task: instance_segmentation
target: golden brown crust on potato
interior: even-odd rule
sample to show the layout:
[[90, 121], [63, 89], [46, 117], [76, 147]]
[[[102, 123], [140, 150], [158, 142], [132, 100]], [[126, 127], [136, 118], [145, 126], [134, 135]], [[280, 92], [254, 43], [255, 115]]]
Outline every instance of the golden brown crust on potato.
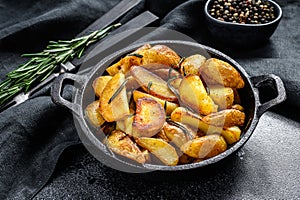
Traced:
[[115, 130], [110, 134], [106, 140], [106, 142], [109, 148], [114, 152], [118, 154], [128, 158], [134, 160], [139, 163], [145, 163], [146, 159], [144, 154], [139, 148], [125, 133], [121, 131]]
[[132, 125], [133, 136], [137, 137], [142, 136], [152, 137], [153, 136], [159, 132], [162, 128], [165, 122], [165, 112], [162, 106], [155, 100], [151, 98], [139, 98], [136, 103], [136, 114], [134, 117], [134, 121]]
[[195, 158], [205, 159], [213, 157], [223, 152], [227, 149], [227, 145], [223, 137], [218, 135], [209, 135], [205, 136], [188, 141], [188, 142], [181, 146], [181, 151], [182, 151], [189, 156]]
[[206, 61], [204, 65], [201, 66], [200, 71], [201, 76], [204, 78], [205, 82], [212, 84], [219, 84], [225, 86], [223, 87], [239, 88], [243, 88], [245, 84], [239, 72], [233, 67], [228, 63], [218, 59], [214, 58], [211, 58]]
[[167, 86], [167, 82], [162, 79], [158, 76], [147, 70], [141, 67], [137, 66], [132, 66], [130, 71], [132, 75], [137, 81], [143, 89], [145, 91], [148, 93], [161, 99], [174, 102], [175, 101], [177, 101], [177, 98]]
[[92, 86], [94, 90], [96, 96], [100, 97], [103, 90], [108, 82], [112, 77], [110, 76], [101, 76], [97, 78], [93, 81], [93, 82]]
[[[173, 50], [166, 46], [162, 45], [157, 45], [151, 48], [148, 48], [149, 46], [135, 51], [127, 56], [123, 58], [118, 62], [106, 69], [109, 74], [113, 75], [120, 72], [125, 74], [129, 71], [132, 66], [137, 65], [139, 66], [142, 65], [157, 63], [166, 65], [171, 66], [175, 65], [179, 62], [180, 58]], [[134, 56], [133, 54], [138, 54], [142, 56], [140, 57]]]
[[105, 122], [104, 118], [103, 118], [98, 110], [99, 106], [99, 101], [94, 101], [94, 102], [90, 104], [86, 107], [85, 112], [87, 118], [92, 125], [96, 127], [99, 127], [105, 123]]
[[111, 98], [116, 92], [120, 87], [125, 80], [125, 78], [124, 74], [120, 73], [118, 73], [109, 80], [102, 93], [100, 99], [100, 105], [99, 110], [104, 119], [109, 122], [117, 121], [122, 119], [128, 115], [129, 113], [129, 108], [126, 91], [126, 87], [124, 87], [118, 95], [109, 103], [109, 101]]
[[234, 98], [234, 94], [232, 88], [225, 87], [221, 86], [212, 86], [210, 87], [209, 88], [210, 93], [209, 95], [213, 101], [217, 104], [220, 110], [226, 109], [231, 107], [233, 104]]
[[136, 139], [137, 144], [146, 149], [152, 153], [158, 158], [165, 164], [170, 166], [174, 166], [177, 165], [179, 158], [175, 149], [175, 148], [166, 142], [164, 140], [155, 138], [142, 137]]
[[164, 108], [167, 115], [170, 115], [173, 111], [175, 108], [179, 107], [179, 105], [173, 102], [166, 101], [159, 98], [153, 96], [149, 94], [141, 92], [137, 90], [133, 91], [133, 98], [136, 103], [138, 99], [141, 98], [145, 97], [154, 99], [155, 100], [161, 104]]
[[218, 107], [214, 104], [213, 100], [209, 97], [203, 84], [199, 76], [195, 75], [189, 75], [185, 77], [182, 79], [179, 89], [179, 94], [182, 101], [183, 102], [192, 108], [198, 113], [205, 115], [209, 114], [213, 112], [216, 112]]
[[216, 126], [228, 127], [237, 126], [241, 126], [244, 124], [245, 120], [245, 114], [242, 112], [238, 110], [234, 109], [225, 109], [227, 110], [223, 110], [216, 113], [213, 113], [202, 118], [203, 121], [208, 124]]
[[190, 56], [184, 59], [180, 66], [180, 73], [184, 76], [192, 74], [193, 75], [200, 75], [199, 68], [200, 70], [201, 65], [203, 65], [205, 63], [206, 59], [204, 56], [197, 54]]

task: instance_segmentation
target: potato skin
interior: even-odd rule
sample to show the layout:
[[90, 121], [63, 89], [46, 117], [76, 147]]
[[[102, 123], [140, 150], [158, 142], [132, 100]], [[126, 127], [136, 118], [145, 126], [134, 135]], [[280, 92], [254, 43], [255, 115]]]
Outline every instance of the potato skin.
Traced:
[[192, 108], [198, 113], [205, 115], [212, 113], [217, 111], [218, 107], [208, 95], [204, 86], [199, 76], [195, 75], [189, 75], [185, 77], [184, 77], [180, 84], [179, 91], [180, 96], [182, 101], [183, 102], [188, 105]]
[[233, 106], [234, 98], [234, 93], [232, 88], [225, 87], [221, 86], [210, 86], [209, 89], [210, 93], [209, 95], [213, 101], [217, 104], [220, 110], [231, 108], [232, 104]]
[[118, 73], [109, 80], [102, 93], [100, 99], [100, 105], [99, 110], [104, 119], [109, 122], [117, 121], [122, 119], [128, 115], [129, 115], [129, 107], [126, 93], [126, 89], [125, 86], [122, 90], [111, 103], [107, 103], [109, 102], [109, 100], [122, 84], [125, 80], [125, 75], [121, 73]]
[[223, 137], [218, 135], [209, 135], [205, 136], [188, 141], [188, 142], [181, 146], [180, 150], [189, 156], [195, 158], [205, 159], [213, 157], [223, 152], [227, 149], [227, 145]]
[[[141, 67], [137, 66], [132, 66], [130, 70], [130, 71], [132, 75], [137, 81], [145, 92], [146, 92], [161, 99], [173, 102], [175, 102], [178, 100], [177, 98], [169, 88], [167, 85], [167, 82], [162, 79], [158, 76], [151, 72]], [[149, 89], [149, 83], [151, 87]]]
[[166, 142], [164, 140], [155, 138], [142, 137], [136, 139], [137, 144], [146, 149], [152, 153], [158, 158], [165, 164], [169, 166], [174, 166], [178, 164], [179, 158], [175, 149], [175, 148]]
[[108, 82], [112, 77], [110, 76], [101, 76], [97, 78], [93, 81], [93, 82], [92, 86], [94, 90], [96, 96], [100, 97], [103, 90]]
[[133, 98], [136, 103], [138, 99], [141, 98], [145, 97], [154, 99], [155, 100], [160, 103], [163, 107], [166, 107], [166, 114], [169, 115], [172, 113], [175, 108], [179, 107], [179, 105], [175, 103], [163, 100], [159, 98], [153, 96], [149, 94], [141, 92], [137, 90], [133, 91]]
[[201, 65], [203, 65], [205, 63], [206, 59], [204, 56], [197, 54], [190, 56], [184, 59], [180, 66], [180, 73], [184, 76], [192, 74], [193, 75], [200, 75], [200, 72], [199, 72]]
[[136, 115], [134, 116], [134, 120], [132, 126], [132, 133], [134, 137], [138, 137], [142, 136], [151, 137], [158, 133], [162, 128], [165, 122], [165, 112], [162, 106], [155, 100], [151, 98], [139, 98], [136, 103]]
[[206, 61], [204, 65], [202, 65], [200, 69], [200, 73], [206, 83], [223, 85], [224, 87], [237, 88], [243, 88], [245, 84], [239, 72], [232, 66], [228, 63], [218, 59], [214, 58], [211, 58]]
[[213, 113], [202, 118], [203, 121], [208, 124], [216, 126], [228, 127], [237, 126], [241, 126], [244, 124], [245, 120], [245, 113], [235, 109], [227, 109], [216, 113]]
[[136, 161], [139, 163], [145, 163], [146, 161], [145, 155], [139, 148], [124, 132], [116, 130], [114, 130], [109, 136], [106, 140], [106, 142], [109, 148], [114, 152], [118, 154], [128, 158]]
[[[139, 66], [148, 64], [157, 63], [169, 66], [176, 66], [180, 59], [180, 57], [173, 50], [168, 47], [164, 45], [156, 45], [152, 47], [148, 44], [143, 46], [145, 47], [138, 49], [129, 55], [123, 58], [118, 62], [106, 69], [109, 74], [111, 75], [115, 75], [115, 74], [120, 72], [125, 74], [129, 71], [132, 66], [137, 65]], [[142, 58], [134, 56], [131, 55], [134, 53], [142, 55]]]
[[94, 102], [88, 105], [85, 110], [85, 114], [86, 116], [89, 121], [93, 126], [98, 127], [104, 124], [105, 122], [104, 118], [103, 118], [98, 110], [99, 106], [99, 101], [94, 101]]

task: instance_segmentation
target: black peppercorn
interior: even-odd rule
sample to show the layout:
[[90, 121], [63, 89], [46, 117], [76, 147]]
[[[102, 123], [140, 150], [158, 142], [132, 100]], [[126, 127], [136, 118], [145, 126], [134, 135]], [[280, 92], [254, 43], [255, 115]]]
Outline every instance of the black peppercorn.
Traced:
[[210, 15], [215, 18], [224, 21], [228, 22], [246, 24], [244, 23], [251, 24], [256, 24], [267, 23], [275, 19], [275, 14], [274, 7], [270, 5], [270, 3], [266, 0], [214, 0], [210, 10], [209, 11]]

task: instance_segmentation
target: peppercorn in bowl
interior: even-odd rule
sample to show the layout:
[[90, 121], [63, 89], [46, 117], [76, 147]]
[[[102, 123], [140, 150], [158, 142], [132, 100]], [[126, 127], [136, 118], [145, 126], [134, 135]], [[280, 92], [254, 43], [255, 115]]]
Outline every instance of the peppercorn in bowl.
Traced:
[[246, 48], [260, 45], [266, 42], [272, 35], [276, 29], [282, 17], [282, 11], [279, 5], [275, 2], [271, 0], [207, 0], [205, 7], [205, 14], [208, 28], [213, 37], [225, 44], [232, 46], [242, 47]]

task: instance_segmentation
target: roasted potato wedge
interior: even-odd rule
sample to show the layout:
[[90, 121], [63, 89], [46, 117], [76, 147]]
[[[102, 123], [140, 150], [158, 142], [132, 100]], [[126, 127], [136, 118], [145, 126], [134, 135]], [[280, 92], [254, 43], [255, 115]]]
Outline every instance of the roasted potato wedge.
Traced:
[[174, 166], [178, 164], [179, 158], [175, 149], [175, 148], [166, 142], [164, 140], [155, 138], [142, 137], [137, 139], [136, 140], [137, 144], [146, 149], [152, 153], [160, 160], [165, 164], [169, 166]]
[[199, 70], [201, 65], [203, 65], [205, 63], [206, 59], [204, 56], [197, 54], [190, 56], [184, 59], [180, 66], [180, 72], [183, 76], [190, 75], [198, 75], [200, 74]]
[[133, 76], [128, 76], [126, 79], [128, 80], [126, 84], [126, 87], [127, 91], [138, 89], [140, 86], [139, 84]]
[[181, 151], [188, 155], [189, 156], [195, 158], [205, 159], [213, 157], [223, 152], [227, 149], [227, 145], [223, 137], [222, 136], [213, 134], [214, 135], [209, 135], [194, 139], [189, 141], [180, 147]]
[[103, 90], [108, 82], [112, 77], [110, 76], [101, 76], [97, 78], [93, 81], [93, 82], [92, 86], [94, 90], [96, 96], [100, 97]]
[[[111, 75], [115, 75], [115, 74], [120, 72], [125, 74], [129, 71], [132, 66], [136, 65], [140, 66], [141, 65], [152, 64], [156, 63], [171, 66], [175, 65], [174, 66], [179, 62], [180, 58], [173, 50], [166, 46], [162, 45], [158, 45], [151, 47], [150, 48], [150, 45], [145, 47], [146, 48], [139, 49], [123, 58], [118, 62], [106, 69], [109, 74]], [[140, 55], [138, 56], [135, 55]]]
[[165, 112], [162, 106], [155, 100], [151, 98], [138, 98], [136, 104], [136, 113], [134, 117], [134, 121], [132, 127], [133, 136], [138, 137], [142, 136], [151, 137], [158, 133], [162, 128], [165, 122]]
[[156, 75], [145, 69], [141, 67], [137, 66], [132, 66], [130, 71], [132, 75], [146, 92], [161, 99], [169, 101], [177, 101], [177, 98], [167, 86], [167, 82], [162, 79]]
[[235, 126], [227, 128], [226, 129], [225, 127], [223, 131], [222, 130], [222, 135], [228, 144], [232, 144], [240, 140], [241, 130], [239, 127]]
[[180, 148], [182, 145], [188, 141], [188, 139], [186, 135], [183, 131], [183, 130], [175, 126], [171, 125], [167, 123], [165, 123], [165, 125], [163, 127], [164, 132], [169, 141], [173, 142], [176, 146]]
[[214, 87], [209, 87], [210, 94], [209, 95], [214, 102], [216, 104], [217, 104], [219, 109], [221, 110], [229, 108], [233, 105], [234, 98], [234, 94], [232, 88], [226, 88], [222, 86], [212, 86]]
[[123, 156], [128, 158], [134, 160], [139, 163], [145, 163], [146, 161], [145, 155], [144, 154], [139, 148], [125, 133], [121, 131], [116, 130], [112, 132], [106, 140], [106, 143], [111, 150], [116, 153]]
[[214, 58], [210, 58], [201, 66], [200, 71], [201, 76], [203, 77], [205, 82], [211, 84], [219, 84], [225, 86], [223, 87], [239, 88], [243, 88], [245, 84], [239, 72], [232, 66], [228, 63], [218, 59]]
[[170, 82], [170, 83], [177, 91], [179, 89], [182, 79], [183, 78], [176, 78], [171, 81]]
[[98, 110], [99, 108], [99, 101], [94, 101], [94, 102], [88, 105], [85, 110], [85, 114], [88, 120], [93, 126], [98, 127], [99, 127], [105, 123], [105, 122], [104, 118], [103, 118]]
[[218, 107], [218, 106], [214, 104], [213, 100], [209, 97], [203, 84], [199, 76], [195, 75], [189, 75], [185, 77], [182, 79], [179, 89], [179, 94], [182, 101], [182, 102], [186, 104], [192, 108], [197, 112], [204, 115], [208, 115], [209, 114], [217, 111]]
[[203, 121], [208, 124], [215, 126], [229, 127], [236, 126], [241, 126], [244, 124], [245, 120], [245, 113], [235, 109], [225, 109], [227, 110], [223, 110], [216, 113], [213, 113], [202, 118], [202, 122]]
[[167, 81], [170, 79], [168, 78], [179, 77], [181, 76], [180, 73], [174, 70], [169, 71], [171, 70], [169, 69], [159, 69], [155, 70], [152, 72], [164, 80]]
[[154, 99], [155, 100], [161, 104], [164, 108], [166, 112], [167, 115], [170, 115], [173, 111], [175, 108], [179, 107], [179, 105], [175, 103], [163, 100], [159, 98], [153, 96], [149, 94], [141, 92], [137, 90], [133, 91], [133, 98], [136, 103], [138, 99], [141, 98], [145, 97]]
[[122, 119], [128, 115], [129, 113], [129, 106], [126, 93], [126, 87], [124, 87], [118, 95], [109, 103], [109, 101], [111, 98], [125, 81], [125, 77], [123, 73], [118, 73], [109, 80], [102, 93], [100, 99], [100, 105], [99, 110], [104, 119], [109, 122], [118, 121]]
[[119, 130], [120, 130], [126, 133], [127, 134], [132, 136], [132, 125], [134, 120], [134, 116], [132, 115], [127, 116], [124, 120], [118, 121], [117, 121], [116, 125], [116, 129]]
[[237, 104], [234, 105], [230, 108], [238, 110], [242, 112], [244, 111], [244, 109], [241, 105]]
[[165, 132], [163, 128], [162, 130], [155, 135], [155, 138], [161, 139], [168, 143], [170, 142], [169, 138], [167, 137]]

